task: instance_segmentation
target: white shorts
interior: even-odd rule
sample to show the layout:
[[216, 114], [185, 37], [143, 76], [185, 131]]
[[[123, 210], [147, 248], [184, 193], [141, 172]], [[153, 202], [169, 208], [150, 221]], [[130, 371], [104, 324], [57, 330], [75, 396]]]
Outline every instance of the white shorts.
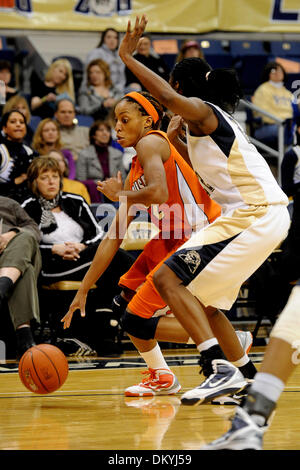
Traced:
[[220, 217], [207, 227], [196, 233], [169, 258], [164, 262], [183, 282], [194, 296], [205, 306], [211, 306], [229, 311], [237, 297], [241, 286], [259, 267], [280, 244], [287, 235], [290, 224], [290, 218], [286, 205], [278, 205], [252, 207], [236, 209], [232, 214]]

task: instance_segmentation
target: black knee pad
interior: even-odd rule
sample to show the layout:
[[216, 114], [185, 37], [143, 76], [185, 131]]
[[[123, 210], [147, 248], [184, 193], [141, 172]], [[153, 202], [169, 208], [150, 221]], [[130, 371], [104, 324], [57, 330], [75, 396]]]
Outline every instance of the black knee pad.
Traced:
[[121, 318], [121, 325], [124, 330], [129, 334], [137, 338], [147, 340], [154, 339], [158, 322], [161, 317], [142, 318], [137, 315], [129, 313], [127, 309], [124, 314]]
[[116, 318], [120, 319], [124, 312], [128, 304], [128, 302], [120, 295], [116, 295], [113, 299], [112, 303], [111, 308], [116, 317]]

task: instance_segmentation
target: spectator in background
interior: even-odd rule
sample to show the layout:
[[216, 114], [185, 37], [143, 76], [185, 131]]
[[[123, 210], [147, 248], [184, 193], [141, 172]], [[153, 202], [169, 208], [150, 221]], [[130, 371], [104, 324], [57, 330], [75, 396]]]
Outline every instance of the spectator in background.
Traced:
[[197, 41], [193, 40], [188, 40], [184, 41], [181, 47], [178, 55], [175, 62], [179, 62], [186, 58], [194, 57], [198, 57], [204, 59], [204, 55], [201, 46]]
[[24, 144], [24, 139], [27, 133], [26, 117], [18, 110], [12, 110], [2, 115], [1, 126], [0, 155], [0, 195], [8, 197], [16, 200], [21, 203], [28, 195], [27, 181], [27, 170], [32, 160], [39, 154], [30, 147]]
[[22, 112], [26, 119], [27, 127], [27, 133], [24, 139], [24, 143], [27, 145], [31, 146], [34, 132], [32, 128], [30, 127], [31, 115], [30, 109], [27, 101], [26, 98], [18, 94], [10, 98], [6, 103], [3, 109], [3, 114], [14, 109], [16, 109]]
[[69, 61], [65, 59], [58, 59], [51, 64], [46, 73], [44, 80], [41, 80], [35, 71], [33, 73], [31, 79], [31, 109], [33, 114], [39, 116], [43, 119], [47, 117], [53, 117], [55, 112], [56, 103], [58, 95], [68, 97], [75, 102], [74, 82], [71, 65]]
[[119, 38], [119, 32], [112, 28], [108, 28], [102, 32], [101, 39], [97, 47], [90, 52], [87, 57], [86, 62], [87, 66], [92, 60], [97, 59], [101, 59], [107, 63], [109, 67], [110, 71], [111, 79], [113, 85], [118, 91], [122, 96], [124, 93], [126, 80], [125, 73], [125, 66], [120, 58], [118, 54]]
[[[41, 281], [43, 285], [65, 280], [81, 281], [93, 259], [104, 233], [102, 229], [98, 224], [89, 206], [81, 196], [61, 191], [62, 183], [62, 174], [57, 160], [47, 156], [43, 156], [34, 160], [28, 170], [28, 181], [32, 196], [21, 205], [39, 226], [42, 236], [40, 247], [42, 259]], [[99, 282], [99, 303], [108, 295], [110, 303], [112, 297], [120, 291], [118, 280], [121, 275], [128, 270], [133, 261], [131, 255], [119, 248], [117, 257], [106, 277]]]
[[99, 202], [103, 202], [103, 196], [97, 189], [97, 181], [106, 179], [113, 176], [117, 176], [118, 171], [120, 171], [124, 180], [126, 176], [126, 172], [123, 163], [123, 155], [122, 151], [116, 148], [111, 145], [112, 139], [110, 126], [106, 121], [97, 120], [91, 127], [89, 131], [89, 146], [81, 151], [78, 159], [76, 163], [76, 177], [86, 185], [89, 191], [91, 197], [91, 201], [95, 203]]
[[5, 96], [5, 100], [7, 101], [13, 96], [18, 93], [17, 89], [11, 85], [12, 79], [12, 65], [10, 61], [2, 60], [0, 60], [0, 80], [2, 80], [5, 84], [5, 92], [6, 92]]
[[81, 150], [85, 149], [89, 144], [89, 128], [84, 126], [79, 126], [76, 118], [76, 114], [74, 102], [72, 100], [63, 98], [65, 99], [58, 100], [55, 114], [55, 118], [59, 125], [60, 132], [62, 144], [64, 149], [69, 149], [72, 153], [75, 161], [76, 161]]
[[37, 285], [37, 281], [41, 266], [41, 257], [39, 249], [40, 234], [38, 226], [28, 215], [16, 201], [6, 197], [0, 196], [0, 218], [2, 221], [2, 232], [0, 235], [0, 309], [3, 314], [4, 303], [7, 301], [10, 316], [16, 333], [17, 347], [17, 357], [20, 358], [26, 350], [35, 344], [30, 325], [32, 320], [39, 322], [39, 303]]
[[287, 150], [284, 156], [281, 166], [281, 182], [282, 188], [289, 198], [293, 199], [296, 192], [300, 191], [300, 118], [296, 118], [296, 125], [294, 133], [294, 144], [291, 148]]
[[88, 65], [86, 69], [87, 82], [81, 86], [78, 96], [78, 107], [81, 114], [89, 115], [95, 119], [105, 119], [112, 110], [117, 101], [122, 95], [113, 85], [111, 80], [109, 67], [108, 64], [101, 59], [93, 59]]
[[[151, 42], [151, 37], [149, 34], [145, 33], [141, 38], [138, 44], [137, 49], [134, 55], [135, 59], [137, 60], [166, 80], [169, 81], [169, 69], [161, 56], [160, 56], [153, 50]], [[131, 90], [140, 91], [145, 89], [144, 87], [134, 74], [126, 67], [125, 71], [126, 73], [126, 88]]]
[[56, 150], [51, 150], [48, 155], [49, 156], [57, 160], [63, 177], [62, 184], [63, 182], [62, 191], [77, 194], [83, 197], [90, 206], [91, 203], [90, 196], [87, 189], [85, 185], [79, 181], [74, 180], [69, 178], [69, 169], [67, 160], [64, 155], [62, 151]]
[[[285, 87], [286, 77], [286, 73], [281, 64], [274, 62], [269, 62], [263, 70], [262, 83], [256, 90], [252, 98], [252, 103], [271, 114], [279, 119], [287, 122], [285, 143], [289, 145], [291, 134], [291, 123], [294, 113], [292, 104], [294, 100], [293, 94]], [[254, 137], [260, 141], [276, 149], [278, 148], [278, 124], [271, 118], [262, 114], [255, 112], [253, 116], [260, 117], [262, 123], [254, 132]]]
[[76, 167], [73, 155], [71, 151], [67, 149], [63, 149], [63, 146], [61, 141], [60, 128], [58, 122], [50, 118], [46, 118], [40, 122], [38, 126], [34, 135], [32, 147], [41, 155], [49, 154], [50, 151], [55, 150], [61, 151], [64, 156], [68, 161], [69, 175], [68, 175], [70, 179], [74, 179], [76, 175]]

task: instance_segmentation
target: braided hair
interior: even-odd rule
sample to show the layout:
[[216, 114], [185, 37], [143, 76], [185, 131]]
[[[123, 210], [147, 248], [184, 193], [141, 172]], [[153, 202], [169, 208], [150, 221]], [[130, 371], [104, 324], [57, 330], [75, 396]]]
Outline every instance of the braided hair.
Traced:
[[171, 84], [179, 83], [179, 93], [187, 97], [197, 97], [205, 101], [211, 102], [227, 112], [231, 114], [235, 111], [243, 94], [239, 80], [235, 70], [222, 68], [213, 70], [209, 64], [203, 59], [194, 57], [185, 59], [176, 64], [171, 74]]

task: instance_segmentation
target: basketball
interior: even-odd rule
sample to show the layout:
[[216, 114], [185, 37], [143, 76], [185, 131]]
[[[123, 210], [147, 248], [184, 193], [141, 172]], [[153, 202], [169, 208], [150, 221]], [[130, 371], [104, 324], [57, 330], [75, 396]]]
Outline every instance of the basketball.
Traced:
[[25, 387], [32, 392], [38, 394], [48, 394], [57, 390], [63, 385], [67, 378], [68, 374], [68, 363], [66, 357], [60, 349], [50, 344], [40, 344], [30, 348], [24, 353], [19, 362], [19, 375], [22, 382]]

